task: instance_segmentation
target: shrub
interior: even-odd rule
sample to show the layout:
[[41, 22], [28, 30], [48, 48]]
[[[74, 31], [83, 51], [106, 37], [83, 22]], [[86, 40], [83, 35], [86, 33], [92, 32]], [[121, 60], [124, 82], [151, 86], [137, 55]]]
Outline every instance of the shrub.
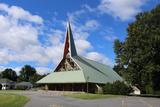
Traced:
[[106, 94], [112, 94], [125, 95], [129, 94], [132, 90], [132, 88], [123, 82], [119, 81], [116, 81], [112, 83], [107, 83], [103, 88], [103, 93]]

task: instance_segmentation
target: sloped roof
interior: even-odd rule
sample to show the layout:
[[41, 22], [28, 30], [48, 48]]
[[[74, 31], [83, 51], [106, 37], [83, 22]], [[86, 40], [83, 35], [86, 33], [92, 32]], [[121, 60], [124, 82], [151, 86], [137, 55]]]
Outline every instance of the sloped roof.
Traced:
[[0, 83], [12, 83], [13, 81], [9, 79], [5, 78], [1, 78], [0, 81]]
[[83, 57], [77, 56], [76, 56], [72, 58], [74, 58], [74, 59], [83, 70], [83, 71], [86, 81], [93, 83], [102, 83], [113, 82], [117, 80], [118, 80], [122, 81], [123, 79], [114, 71], [113, 70], [111, 67], [97, 62]]
[[[67, 30], [65, 45], [63, 59], [66, 58], [67, 55], [71, 55], [70, 56], [74, 61], [80, 68], [80, 70], [68, 71], [54, 72], [48, 75], [37, 82], [37, 83], [41, 84], [50, 83], [84, 83], [88, 82], [93, 83], [102, 83], [113, 82], [117, 80], [123, 81], [121, 80], [123, 80], [112, 68], [108, 66], [97, 62], [92, 60], [86, 59], [88, 58], [81, 57], [78, 55], [75, 47], [73, 36], [71, 30], [70, 24], [69, 23]], [[57, 65], [60, 66], [61, 64]]]
[[54, 72], [48, 75], [36, 83], [43, 83], [41, 84], [48, 83], [82, 83], [86, 82], [83, 72], [84, 71], [79, 70], [77, 71], [72, 71], [58, 72]]
[[88, 82], [93, 83], [102, 83], [113, 82], [117, 80], [123, 81], [121, 80], [123, 80], [116, 72], [112, 70], [112, 68], [106, 65], [96, 62], [92, 60], [87, 59], [83, 57], [77, 56], [73, 56], [75, 57], [72, 57], [76, 63], [80, 66], [81, 70], [75, 71], [70, 71], [58, 72], [54, 72], [48, 75], [42, 79], [37, 82], [37, 83], [41, 84], [50, 83], [84, 83]]
[[32, 87], [33, 86], [31, 82], [27, 82], [23, 81], [24, 82], [17, 83], [16, 86], [31, 86]]

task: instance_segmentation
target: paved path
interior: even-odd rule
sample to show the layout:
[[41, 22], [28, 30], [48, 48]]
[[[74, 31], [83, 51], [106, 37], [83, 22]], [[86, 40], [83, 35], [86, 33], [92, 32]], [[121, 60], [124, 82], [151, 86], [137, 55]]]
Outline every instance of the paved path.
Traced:
[[57, 94], [53, 92], [25, 92], [24, 94], [30, 97], [31, 99], [32, 100], [28, 103], [27, 103], [25, 107], [160, 107], [160, 99], [156, 98], [152, 98], [134, 97], [127, 97], [115, 98], [107, 99], [89, 100], [83, 100], [67, 97], [61, 96], [57, 96]]
[[114, 98], [106, 99], [88, 100], [82, 100], [74, 98], [66, 97], [57, 95], [57, 92], [51, 92], [39, 91], [41, 92], [33, 91], [25, 91], [20, 94], [25, 95], [31, 98], [31, 100], [24, 106], [27, 107], [160, 107], [160, 99], [158, 98], [152, 98], [134, 97], [124, 97]]

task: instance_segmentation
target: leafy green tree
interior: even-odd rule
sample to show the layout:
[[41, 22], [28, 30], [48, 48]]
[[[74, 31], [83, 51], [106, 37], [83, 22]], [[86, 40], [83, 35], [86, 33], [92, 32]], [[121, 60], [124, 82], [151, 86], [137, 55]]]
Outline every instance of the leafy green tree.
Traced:
[[129, 82], [134, 85], [136, 85], [140, 88], [142, 92], [147, 93], [152, 93], [153, 95], [154, 91], [156, 91], [160, 90], [160, 62], [160, 5], [159, 5], [155, 7], [157, 8], [151, 10], [151, 11], [140, 13], [136, 16], [136, 20], [133, 23], [129, 24], [128, 29], [127, 28], [128, 35], [125, 41], [124, 42], [116, 41], [115, 40], [115, 45], [114, 47], [116, 55], [116, 59], [118, 59], [118, 61], [116, 60], [117, 65], [113, 68], [119, 73], [124, 75], [121, 75]]
[[25, 66], [21, 68], [19, 77], [19, 81], [30, 81], [30, 78], [34, 75], [36, 74], [36, 69], [35, 68], [30, 66], [31, 65], [25, 65]]
[[15, 71], [10, 68], [6, 68], [5, 70], [1, 72], [1, 78], [5, 78], [15, 81], [17, 80], [17, 75]]
[[25, 66], [21, 68], [20, 73], [18, 80], [20, 82], [21, 81], [25, 81], [30, 82], [34, 84], [39, 80], [43, 78], [45, 76], [47, 76], [45, 74], [43, 75], [38, 74], [35, 68], [30, 66], [31, 65], [25, 65]]

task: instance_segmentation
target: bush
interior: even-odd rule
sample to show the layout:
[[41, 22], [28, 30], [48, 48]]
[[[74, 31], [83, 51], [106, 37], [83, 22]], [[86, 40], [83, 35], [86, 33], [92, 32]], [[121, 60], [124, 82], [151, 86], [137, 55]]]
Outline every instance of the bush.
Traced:
[[131, 87], [127, 85], [123, 82], [119, 81], [116, 81], [112, 83], [107, 83], [103, 88], [103, 93], [106, 94], [115, 94], [122, 95], [126, 95], [130, 93], [131, 93], [132, 89]]

